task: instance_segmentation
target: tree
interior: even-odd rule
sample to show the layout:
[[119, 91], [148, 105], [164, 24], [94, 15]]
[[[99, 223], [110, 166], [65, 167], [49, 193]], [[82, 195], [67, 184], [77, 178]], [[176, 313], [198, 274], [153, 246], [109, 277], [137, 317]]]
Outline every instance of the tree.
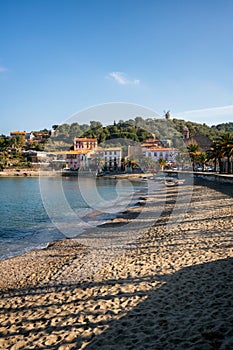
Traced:
[[84, 124], [80, 125], [80, 126], [82, 133], [83, 133], [87, 132], [90, 128], [88, 124]]
[[0, 134], [0, 151], [4, 151], [8, 148], [9, 144], [9, 137], [6, 136], [2, 134], [1, 136]]
[[98, 129], [102, 128], [102, 126], [101, 122], [97, 121], [90, 121], [90, 128], [93, 129]]
[[195, 166], [197, 157], [199, 154], [199, 146], [196, 144], [190, 144], [187, 148], [191, 159], [193, 170], [193, 171], [195, 170]]
[[82, 133], [80, 126], [78, 123], [72, 123], [70, 127], [70, 135], [72, 138], [77, 137], [79, 137]]
[[55, 129], [58, 131], [60, 135], [64, 137], [65, 135], [65, 137], [69, 136], [70, 130], [70, 125], [66, 123], [64, 124], [63, 124], [57, 127], [59, 128]]
[[202, 166], [203, 170], [204, 171], [205, 171], [206, 163], [208, 159], [207, 154], [204, 152], [203, 152], [199, 154], [198, 158]]
[[138, 116], [138, 117], [135, 118], [135, 123], [137, 127], [140, 127], [144, 125], [144, 119], [143, 118]]
[[144, 156], [140, 158], [140, 163], [142, 168], [143, 167], [144, 169], [148, 169], [154, 171], [156, 170], [156, 162], [152, 157], [148, 157]]
[[224, 157], [228, 158], [227, 159], [227, 173], [230, 173], [231, 171], [231, 158], [233, 155], [233, 134], [228, 132], [222, 135], [219, 141], [219, 144], [223, 152]]
[[164, 171], [165, 166], [167, 165], [166, 161], [162, 158], [159, 158], [159, 164], [162, 171]]
[[223, 172], [221, 171], [222, 169], [221, 160], [224, 155], [224, 153], [222, 149], [221, 145], [216, 142], [214, 142], [211, 147], [210, 150], [207, 151], [207, 154], [208, 160], [214, 160], [214, 171], [217, 172], [217, 166], [218, 164], [220, 168], [220, 172]]

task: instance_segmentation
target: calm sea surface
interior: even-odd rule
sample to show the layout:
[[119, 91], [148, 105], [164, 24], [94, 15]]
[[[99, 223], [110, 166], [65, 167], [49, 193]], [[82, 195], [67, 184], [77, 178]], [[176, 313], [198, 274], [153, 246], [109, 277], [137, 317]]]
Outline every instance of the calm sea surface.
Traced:
[[134, 204], [138, 193], [141, 189], [145, 188], [145, 184], [138, 182], [133, 184], [128, 181], [121, 181], [101, 179], [53, 178], [45, 178], [40, 180], [39, 178], [0, 178], [0, 193], [1, 197], [0, 214], [0, 259], [17, 255], [30, 250], [46, 247], [49, 242], [69, 237], [73, 237], [82, 232], [89, 227], [94, 227], [116, 216], [117, 213]]

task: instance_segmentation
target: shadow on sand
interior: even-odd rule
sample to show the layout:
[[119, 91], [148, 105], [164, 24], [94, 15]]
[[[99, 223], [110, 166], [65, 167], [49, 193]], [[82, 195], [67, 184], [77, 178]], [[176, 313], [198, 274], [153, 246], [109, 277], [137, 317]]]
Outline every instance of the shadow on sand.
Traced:
[[[45, 341], [39, 346], [32, 347], [34, 342], [28, 344], [23, 349], [58, 349], [63, 343], [66, 349], [135, 349], [139, 350], [144, 349], [194, 349], [198, 350], [219, 349], [233, 349], [233, 303], [232, 299], [233, 283], [233, 259], [230, 258], [184, 268], [173, 274], [165, 275], [153, 275], [140, 278], [110, 279], [99, 283], [93, 282], [82, 285], [82, 290], [87, 291], [98, 287], [99, 294], [84, 299], [78, 294], [77, 285], [60, 286], [53, 286], [52, 291], [58, 293], [56, 299], [51, 303], [41, 304], [36, 307], [37, 317], [30, 321], [34, 323], [33, 329], [27, 330], [24, 325], [25, 319], [21, 320], [20, 327], [17, 331], [10, 330], [2, 336], [12, 337], [16, 336], [20, 333], [24, 337], [34, 336], [35, 341], [42, 331], [45, 339], [55, 333], [63, 333], [68, 335], [63, 339], [56, 338], [56, 343], [49, 344]], [[0, 313], [17, 312], [32, 315], [36, 305], [32, 304], [24, 308], [3, 308]], [[142, 282], [152, 283], [158, 281], [157, 287], [151, 288], [148, 293], [139, 288]], [[127, 302], [138, 297], [143, 297], [144, 301], [140, 302], [134, 307], [127, 311]], [[88, 304], [93, 303], [93, 307], [85, 310], [85, 318], [79, 311], [78, 304]], [[31, 292], [33, 296], [41, 294], [50, 298], [50, 292], [40, 288]], [[101, 304], [107, 303], [121, 306], [117, 313], [112, 307], [101, 309]], [[30, 291], [19, 290], [16, 294], [30, 298]], [[122, 290], [118, 293], [112, 293], [112, 287], [116, 284], [120, 285]], [[129, 284], [134, 286], [133, 291], [122, 292]], [[52, 317], [49, 316], [51, 308], [57, 311], [57, 315]], [[77, 334], [69, 341], [70, 332]], [[62, 299], [59, 299], [59, 294], [62, 290]], [[109, 293], [101, 293], [102, 288]], [[66, 315], [61, 311], [66, 309]], [[57, 317], [60, 322], [55, 322]], [[68, 289], [70, 293], [66, 295]], [[69, 348], [69, 344], [74, 346]]]
[[233, 259], [227, 259], [185, 268], [171, 275], [155, 276], [151, 276], [151, 279], [159, 279], [166, 283], [158, 289], [149, 292], [145, 301], [141, 303], [119, 320], [109, 322], [107, 330], [93, 340], [93, 342], [84, 349], [182, 349], [233, 349], [233, 303], [232, 299], [233, 283]]

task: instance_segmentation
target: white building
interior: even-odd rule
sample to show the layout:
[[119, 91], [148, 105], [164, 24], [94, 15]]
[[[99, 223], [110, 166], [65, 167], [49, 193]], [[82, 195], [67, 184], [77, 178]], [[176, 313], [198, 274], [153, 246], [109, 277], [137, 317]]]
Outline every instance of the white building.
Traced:
[[117, 171], [121, 169], [121, 164], [122, 152], [121, 147], [111, 147], [107, 148], [98, 148], [97, 152], [96, 150], [94, 156], [94, 157], [98, 158], [98, 162], [100, 166], [106, 170], [111, 171]]
[[161, 158], [168, 162], [175, 162], [177, 157], [179, 153], [179, 150], [175, 148], [157, 147], [153, 147], [145, 150], [145, 153], [146, 157], [151, 157], [154, 161], [158, 161]]
[[98, 151], [101, 158], [102, 158], [104, 166], [105, 169], [111, 171], [117, 171], [121, 169], [122, 150], [121, 147], [113, 147], [109, 148], [103, 148]]

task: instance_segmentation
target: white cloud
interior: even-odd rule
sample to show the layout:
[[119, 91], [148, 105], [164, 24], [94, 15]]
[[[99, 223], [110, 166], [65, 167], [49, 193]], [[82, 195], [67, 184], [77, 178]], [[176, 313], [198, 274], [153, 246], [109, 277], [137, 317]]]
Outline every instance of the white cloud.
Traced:
[[8, 71], [8, 69], [3, 66], [0, 66], [0, 73], [3, 73]]
[[118, 84], [123, 85], [131, 84], [135, 85], [139, 85], [140, 84], [140, 80], [138, 79], [130, 79], [125, 73], [121, 72], [118, 72], [117, 71], [109, 73], [107, 77], [115, 80]]
[[201, 109], [198, 109], [184, 112], [187, 114], [198, 113], [200, 113], [207, 112], [205, 113], [212, 112], [210, 113], [214, 112], [218, 113], [219, 111], [222, 112], [231, 112], [232, 114], [233, 109], [233, 105], [226, 105], [228, 106], [213, 107]]
[[201, 123], [205, 123], [211, 125], [219, 124], [220, 123], [224, 123], [232, 121], [233, 117], [233, 105], [226, 105], [228, 106], [212, 107], [208, 108], [185, 111], [181, 113], [175, 113], [175, 118], [179, 118], [183, 119], [197, 122]]

